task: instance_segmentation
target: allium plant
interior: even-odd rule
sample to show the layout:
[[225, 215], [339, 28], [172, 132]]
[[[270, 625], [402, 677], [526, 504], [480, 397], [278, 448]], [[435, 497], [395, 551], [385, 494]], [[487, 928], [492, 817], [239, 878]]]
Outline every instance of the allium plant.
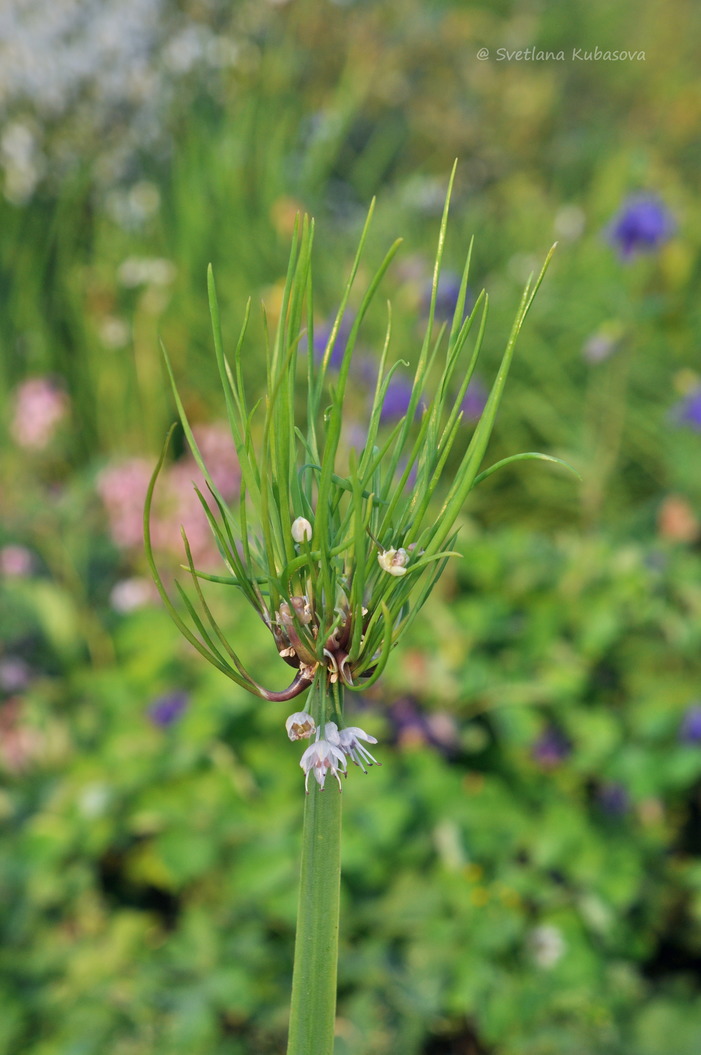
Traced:
[[[307, 699], [285, 722], [290, 740], [303, 740], [301, 791], [305, 796], [298, 920], [287, 1055], [329, 1055], [333, 1050], [339, 911], [341, 788], [351, 763], [365, 772], [378, 761], [367, 748], [377, 741], [359, 728], [345, 725], [344, 694], [366, 690], [380, 678], [391, 654], [425, 602], [454, 551], [457, 519], [472, 488], [501, 466], [525, 457], [558, 460], [536, 453], [517, 454], [485, 469], [481, 468], [517, 339], [546, 268], [524, 291], [497, 374], [477, 425], [467, 428], [462, 407], [483, 341], [488, 313], [488, 296], [482, 291], [468, 315], [464, 314], [470, 259], [468, 252], [451, 323], [434, 326], [450, 190], [440, 229], [426, 333], [417, 359], [409, 402], [399, 420], [383, 421], [383, 405], [400, 361], [390, 366], [391, 322], [390, 311], [362, 450], [347, 450], [343, 444], [344, 402], [353, 352], [365, 315], [400, 244], [392, 245], [352, 314], [348, 306], [372, 216], [372, 207], [322, 357], [314, 349], [312, 263], [313, 222], [304, 218], [295, 230], [277, 333], [266, 349], [267, 389], [263, 399], [252, 403], [244, 386], [242, 362], [250, 304], [231, 360], [224, 353], [214, 279], [210, 268], [208, 285], [215, 353], [242, 480], [237, 504], [224, 500], [207, 468], [173, 381], [182, 426], [212, 498], [197, 492], [226, 569], [222, 576], [201, 572], [194, 566], [190, 544], [182, 533], [191, 590], [176, 584], [183, 606], [175, 606], [155, 565], [148, 521], [155, 486], [166, 457], [165, 448], [152, 478], [145, 507], [146, 550], [156, 584], [178, 628], [201, 654], [238, 685], [273, 703]], [[270, 689], [254, 679], [215, 619], [205, 596], [210, 583], [237, 588], [266, 625], [280, 660], [291, 668], [291, 683], [283, 690]], [[353, 322], [344, 337], [342, 359], [330, 370], [338, 338], [350, 317]]]

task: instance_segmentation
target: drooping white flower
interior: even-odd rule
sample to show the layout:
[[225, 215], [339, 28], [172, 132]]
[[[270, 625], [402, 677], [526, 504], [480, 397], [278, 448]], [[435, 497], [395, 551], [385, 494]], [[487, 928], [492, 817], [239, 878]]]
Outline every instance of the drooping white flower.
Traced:
[[292, 713], [286, 720], [286, 729], [290, 740], [295, 741], [301, 739], [306, 739], [315, 733], [316, 729], [314, 718], [306, 711]]
[[383, 570], [394, 576], [402, 576], [406, 574], [406, 566], [409, 560], [409, 555], [403, 547], [397, 550], [393, 549], [384, 550], [378, 554], [378, 562]]
[[377, 739], [358, 727], [347, 727], [339, 731], [337, 725], [331, 721], [325, 724], [325, 736], [330, 743], [339, 747], [343, 752], [349, 758], [367, 774], [367, 770], [364, 763], [368, 765], [381, 765], [359, 741], [363, 740], [373, 744], [378, 743]]
[[305, 518], [300, 516], [293, 521], [291, 528], [292, 539], [298, 544], [304, 541], [310, 541], [312, 537], [312, 527], [309, 521]]
[[336, 779], [341, 791], [341, 784], [339, 771], [345, 775], [347, 765], [345, 755], [340, 746], [325, 739], [319, 739], [309, 746], [305, 751], [300, 761], [300, 766], [305, 772], [305, 791], [309, 793], [308, 782], [311, 771], [323, 791], [327, 775], [331, 773]]

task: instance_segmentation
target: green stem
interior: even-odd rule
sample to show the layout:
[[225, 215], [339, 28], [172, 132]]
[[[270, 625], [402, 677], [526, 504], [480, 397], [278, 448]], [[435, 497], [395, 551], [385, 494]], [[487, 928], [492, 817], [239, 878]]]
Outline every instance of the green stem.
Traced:
[[333, 1055], [340, 900], [340, 854], [342, 797], [333, 776], [329, 776], [324, 789], [320, 789], [312, 776], [309, 792], [305, 800], [299, 897], [287, 1055]]

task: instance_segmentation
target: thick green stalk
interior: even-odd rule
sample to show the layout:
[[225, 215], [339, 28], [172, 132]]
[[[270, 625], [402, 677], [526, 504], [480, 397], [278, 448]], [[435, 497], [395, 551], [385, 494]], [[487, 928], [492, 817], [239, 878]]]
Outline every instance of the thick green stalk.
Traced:
[[287, 1055], [333, 1055], [339, 919], [341, 805], [342, 797], [334, 780], [322, 790], [313, 782], [305, 802], [300, 889]]
[[309, 793], [305, 798], [299, 897], [287, 1055], [333, 1055], [340, 900], [340, 856], [342, 796], [334, 778], [329, 776], [322, 791], [310, 774]]

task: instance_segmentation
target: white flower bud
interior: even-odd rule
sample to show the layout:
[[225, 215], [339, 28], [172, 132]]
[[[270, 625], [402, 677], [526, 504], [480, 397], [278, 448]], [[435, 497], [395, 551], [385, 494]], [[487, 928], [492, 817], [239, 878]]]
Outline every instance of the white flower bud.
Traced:
[[406, 572], [406, 566], [409, 560], [409, 555], [405, 549], [401, 548], [399, 550], [391, 549], [383, 551], [378, 554], [378, 562], [383, 570], [394, 576], [403, 576]]
[[309, 521], [305, 518], [300, 516], [295, 519], [291, 526], [291, 532], [293, 540], [297, 543], [301, 543], [304, 541], [310, 541], [312, 537], [312, 527]]
[[306, 739], [313, 735], [316, 730], [315, 722], [312, 716], [306, 711], [292, 713], [286, 720], [286, 729], [290, 740], [295, 741], [299, 739]]

